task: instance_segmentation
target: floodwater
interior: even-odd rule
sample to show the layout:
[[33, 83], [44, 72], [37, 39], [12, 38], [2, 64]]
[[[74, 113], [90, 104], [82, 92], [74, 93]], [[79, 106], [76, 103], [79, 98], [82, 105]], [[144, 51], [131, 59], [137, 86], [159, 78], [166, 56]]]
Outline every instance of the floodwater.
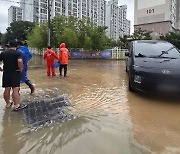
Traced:
[[[24, 123], [21, 112], [13, 112], [9, 109], [5, 109], [4, 97], [0, 97], [1, 102], [0, 107], [0, 153], [3, 154], [37, 154], [112, 154], [142, 154], [147, 153], [180, 154], [180, 103], [166, 102], [153, 99], [142, 95], [129, 92], [128, 87], [127, 75], [125, 72], [125, 65], [124, 61], [99, 60], [71, 60], [68, 69], [68, 78], [56, 76], [57, 77], [47, 77], [45, 67], [39, 63], [39, 59], [35, 59], [31, 64], [28, 74], [30, 78], [36, 87], [36, 91], [34, 95], [29, 94], [30, 91], [26, 85], [22, 85], [21, 92], [21, 101], [23, 102], [48, 98], [53, 97], [59, 94], [65, 94], [71, 101], [71, 105], [69, 108], [69, 112], [75, 115], [75, 119], [60, 124], [58, 123], [42, 129], [34, 130], [28, 128]], [[1, 87], [1, 96], [3, 91]]]

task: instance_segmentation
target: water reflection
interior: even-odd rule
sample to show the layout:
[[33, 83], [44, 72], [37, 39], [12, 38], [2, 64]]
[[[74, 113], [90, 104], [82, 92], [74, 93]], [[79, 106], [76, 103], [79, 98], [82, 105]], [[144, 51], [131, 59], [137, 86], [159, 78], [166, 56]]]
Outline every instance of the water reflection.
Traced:
[[159, 153], [180, 153], [180, 147], [179, 149], [180, 141], [180, 128], [178, 124], [180, 121], [179, 116], [180, 118], [180, 111], [179, 113], [180, 104], [178, 103], [173, 103], [172, 101], [166, 102], [163, 100], [157, 99], [153, 99], [148, 96], [145, 96], [137, 94], [132, 93], [128, 93], [128, 99], [130, 107], [130, 112], [131, 118], [133, 125], [132, 129], [133, 131], [134, 137], [137, 142], [137, 148], [144, 149], [145, 152], [154, 153], [152, 152]]
[[6, 109], [3, 116], [2, 121], [2, 125], [3, 129], [0, 143], [1, 143], [2, 152], [5, 154], [8, 153], [18, 153], [20, 149], [24, 147], [24, 143], [19, 137], [19, 132], [21, 131], [23, 124], [22, 119], [20, 115], [13, 112], [9, 109]]
[[82, 117], [83, 118], [77, 118], [71, 122], [67, 122], [63, 124], [59, 125], [51, 126], [50, 128], [46, 128], [43, 130], [35, 132], [28, 134], [29, 138], [25, 138], [25, 140], [24, 140], [26, 144], [21, 150], [22, 154], [23, 152], [32, 153], [42, 153], [40, 152], [47, 153], [53, 153], [58, 149], [60, 149], [68, 143], [75, 139], [76, 138], [78, 138], [81, 134], [89, 132], [85, 127], [83, 127], [88, 121]]

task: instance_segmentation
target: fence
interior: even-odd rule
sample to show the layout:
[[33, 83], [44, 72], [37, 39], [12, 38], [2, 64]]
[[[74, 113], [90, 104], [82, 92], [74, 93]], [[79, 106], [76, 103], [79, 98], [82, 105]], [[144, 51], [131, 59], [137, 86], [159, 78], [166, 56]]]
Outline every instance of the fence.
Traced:
[[[119, 59], [124, 60], [125, 58], [125, 53], [127, 50], [128, 49], [123, 49], [115, 48], [113, 49], [107, 49], [102, 51], [92, 52], [83, 51], [83, 49], [70, 49], [70, 54], [71, 58], [86, 59], [112, 59], [121, 60]], [[47, 49], [40, 49], [34, 48], [30, 48], [30, 50], [31, 50], [33, 54], [39, 55], [43, 55], [45, 50]], [[58, 48], [54, 49], [56, 51], [56, 53], [58, 52]]]
[[120, 59], [124, 60], [125, 58], [125, 52], [129, 51], [126, 49], [111, 49], [112, 53], [112, 59]]
[[43, 55], [45, 50], [45, 49], [31, 48], [32, 47], [29, 48], [32, 53], [36, 55]]

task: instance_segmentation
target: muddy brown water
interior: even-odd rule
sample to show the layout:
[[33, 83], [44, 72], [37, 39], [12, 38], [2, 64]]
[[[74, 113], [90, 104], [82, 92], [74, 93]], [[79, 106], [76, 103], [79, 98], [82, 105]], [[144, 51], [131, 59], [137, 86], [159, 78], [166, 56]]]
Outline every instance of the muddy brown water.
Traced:
[[[39, 63], [39, 59], [35, 59], [30, 68], [28, 74], [30, 78], [36, 87], [36, 91], [34, 95], [30, 96], [29, 91], [26, 85], [22, 85], [21, 92], [21, 101], [26, 101], [44, 99], [56, 96], [58, 94], [64, 94], [71, 100], [72, 104], [69, 108], [69, 112], [77, 116], [73, 120], [43, 128], [39, 130], [30, 130], [24, 123], [21, 113], [13, 112], [9, 109], [5, 109], [5, 104], [2, 95], [4, 89], [0, 89], [1, 94], [0, 101], [0, 153], [5, 154], [36, 154], [34, 153], [43, 154], [128, 154], [161, 153], [167, 154], [174, 153], [180, 153], [180, 103], [166, 102], [151, 99], [142, 95], [128, 92], [127, 75], [125, 72], [125, 63], [122, 61], [100, 60], [71, 60], [68, 69], [68, 76], [66, 79], [58, 76], [54, 77], [47, 77], [45, 67]], [[58, 70], [56, 69], [57, 75]]]

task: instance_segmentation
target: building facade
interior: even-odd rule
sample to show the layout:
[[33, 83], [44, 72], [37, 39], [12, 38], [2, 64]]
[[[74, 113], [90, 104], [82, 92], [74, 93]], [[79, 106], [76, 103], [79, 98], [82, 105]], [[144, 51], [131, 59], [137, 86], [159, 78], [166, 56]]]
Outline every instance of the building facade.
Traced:
[[[118, 6], [118, 0], [111, 0], [107, 3], [106, 0], [50, 0], [51, 18], [62, 15], [65, 16], [73, 16], [79, 19], [88, 18], [97, 26], [106, 26], [108, 27], [107, 32], [108, 37], [113, 38], [111, 39], [117, 40], [125, 35], [130, 35], [130, 21], [126, 19], [127, 13], [127, 7], [126, 5]], [[48, 17], [48, 7], [47, 0], [20, 0], [20, 8], [22, 9], [23, 15], [23, 19], [24, 21], [28, 21], [36, 23], [43, 23], [47, 21]]]
[[38, 23], [44, 23], [46, 21], [48, 16], [47, 15], [47, 0], [20, 0], [20, 7], [22, 8], [24, 16], [23, 15], [23, 19], [24, 21], [28, 21]]
[[23, 13], [22, 8], [15, 6], [11, 6], [8, 10], [8, 26], [10, 26], [10, 23], [14, 21], [19, 21], [23, 20]]
[[177, 30], [175, 29], [179, 29], [179, 6], [179, 0], [135, 0], [135, 8], [134, 25], [134, 29], [141, 28], [144, 30], [146, 30], [153, 31], [153, 35], [156, 37], [157, 35], [157, 37], [162, 34], [165, 34], [171, 31], [174, 32]]
[[177, 5], [176, 10], [176, 28], [179, 32], [180, 30], [180, 1], [178, 0], [176, 2], [176, 7]]
[[126, 17], [127, 15], [127, 5], [118, 6], [118, 0], [111, 0], [107, 3], [106, 8], [106, 26], [108, 27], [107, 31], [107, 35], [111, 38], [118, 41], [119, 37], [123, 37], [125, 35], [130, 35], [130, 21], [128, 21]]
[[[63, 15], [66, 16], [73, 16], [78, 18], [81, 19], [85, 17], [86, 19], [87, 17], [89, 18], [93, 21], [95, 25], [102, 26], [106, 25], [105, 24], [105, 11], [106, 1], [104, 0], [95, 0], [97, 1], [91, 0], [50, 0], [51, 10], [51, 18], [55, 16]], [[23, 10], [24, 14], [23, 20], [28, 21], [40, 23], [46, 22], [48, 17], [48, 13], [47, 6], [48, 8], [47, 0], [20, 0], [20, 5]]]
[[131, 27], [130, 29], [131, 24], [130, 20], [126, 20], [126, 21], [125, 34], [130, 35], [130, 33]]

